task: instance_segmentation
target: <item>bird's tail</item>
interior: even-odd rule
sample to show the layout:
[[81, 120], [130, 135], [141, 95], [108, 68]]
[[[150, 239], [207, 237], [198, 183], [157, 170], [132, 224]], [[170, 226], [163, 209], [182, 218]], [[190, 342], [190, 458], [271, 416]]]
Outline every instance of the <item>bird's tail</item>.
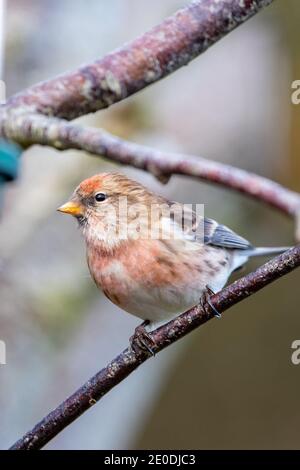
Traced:
[[248, 250], [245, 250], [245, 254], [250, 257], [262, 256], [266, 256], [280, 254], [290, 249], [292, 247], [254, 247]]

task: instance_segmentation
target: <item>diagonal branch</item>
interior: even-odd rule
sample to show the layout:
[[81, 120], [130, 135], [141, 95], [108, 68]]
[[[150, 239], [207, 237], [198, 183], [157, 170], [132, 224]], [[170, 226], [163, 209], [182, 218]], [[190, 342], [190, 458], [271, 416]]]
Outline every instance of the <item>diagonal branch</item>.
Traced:
[[290, 190], [264, 177], [227, 165], [200, 157], [164, 152], [126, 141], [114, 136], [103, 130], [83, 127], [58, 118], [49, 118], [39, 114], [25, 114], [17, 117], [12, 117], [0, 122], [0, 130], [2, 134], [24, 146], [35, 144], [49, 145], [60, 150], [73, 149], [84, 150], [93, 154], [105, 157], [120, 164], [129, 165], [150, 172], [162, 182], [166, 182], [173, 174], [190, 176], [205, 181], [221, 185], [248, 195], [256, 199], [264, 202], [294, 217], [298, 226], [300, 210], [300, 194]]
[[[118, 356], [48, 415], [11, 447], [11, 450], [39, 450], [71, 423], [103, 397], [107, 393], [149, 358], [149, 353], [141, 351], [137, 354], [128, 347]], [[230, 285], [211, 297], [212, 304], [219, 312], [223, 312], [244, 299], [258, 291], [277, 279], [300, 266], [300, 244], [263, 265], [254, 272], [249, 274]], [[212, 313], [198, 305], [150, 334], [156, 344], [155, 351], [157, 353], [214, 317]]]
[[105, 108], [135, 93], [165, 77], [177, 70], [205, 51], [220, 39], [250, 18], [263, 8], [270, 4], [273, 0], [196, 0], [179, 11], [145, 34], [93, 63], [82, 67], [76, 71], [39, 84], [15, 96], [8, 100], [6, 107], [11, 108], [22, 108], [28, 111], [70, 119]]

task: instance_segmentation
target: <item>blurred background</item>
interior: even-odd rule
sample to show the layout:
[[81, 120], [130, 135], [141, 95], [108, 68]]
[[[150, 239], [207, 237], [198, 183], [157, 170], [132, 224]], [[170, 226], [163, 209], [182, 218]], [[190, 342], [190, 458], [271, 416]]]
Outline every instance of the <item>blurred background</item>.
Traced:
[[[299, 402], [300, 368], [291, 363], [291, 342], [300, 338], [299, 289], [300, 274], [297, 270], [227, 312], [220, 321], [213, 320], [145, 364], [48, 445], [47, 449], [165, 449], [300, 448], [299, 434], [300, 416]], [[16, 182], [7, 186], [0, 226], [0, 338], [7, 344], [7, 365], [0, 367], [0, 448], [6, 448], [124, 348], [138, 321], [111, 304], [94, 286], [86, 266], [84, 243], [74, 221], [55, 212], [80, 181], [98, 172], [117, 169], [116, 165], [80, 152], [60, 152], [36, 146], [23, 153], [20, 176]], [[232, 33], [187, 67], [120, 104], [80, 120], [84, 124], [104, 128], [122, 137], [161, 149], [199, 155], [259, 173], [300, 191], [300, 106], [291, 105], [291, 82], [300, 78], [300, 5], [298, 0], [279, 0]], [[4, 73], [8, 96], [32, 84], [96, 59], [153, 26], [188, 2], [176, 0], [88, 0], [8, 0], [5, 19], [6, 37]], [[287, 217], [263, 205], [230, 191], [182, 177], [173, 177], [167, 186], [162, 186], [149, 175], [123, 166], [122, 171], [167, 197], [189, 203], [205, 203], [205, 213], [228, 225], [257, 245], [293, 244], [293, 224]], [[261, 260], [256, 260], [246, 267], [251, 271]]]

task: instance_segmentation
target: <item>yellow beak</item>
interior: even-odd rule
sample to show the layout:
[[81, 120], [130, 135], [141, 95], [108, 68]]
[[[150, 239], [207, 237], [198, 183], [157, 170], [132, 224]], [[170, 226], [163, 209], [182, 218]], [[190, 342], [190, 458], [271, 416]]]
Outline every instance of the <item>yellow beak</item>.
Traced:
[[69, 214], [76, 217], [77, 216], [83, 216], [84, 209], [80, 203], [77, 203], [73, 201], [68, 201], [68, 202], [61, 206], [57, 209], [58, 211], [64, 213]]

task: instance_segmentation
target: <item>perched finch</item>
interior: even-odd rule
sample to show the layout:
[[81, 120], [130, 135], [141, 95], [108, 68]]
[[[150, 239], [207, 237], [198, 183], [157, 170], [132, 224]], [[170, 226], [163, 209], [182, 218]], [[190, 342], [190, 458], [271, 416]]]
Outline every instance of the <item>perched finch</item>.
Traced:
[[61, 212], [73, 215], [78, 221], [85, 239], [87, 251], [87, 260], [90, 272], [96, 284], [111, 301], [124, 310], [148, 322], [150, 331], [196, 305], [200, 299], [206, 298], [210, 302], [206, 295], [220, 290], [226, 283], [232, 272], [247, 262], [249, 257], [284, 252], [287, 248], [255, 248], [246, 240], [225, 226], [198, 214], [187, 205], [172, 202], [150, 191], [140, 184], [119, 173], [102, 173], [85, 180], [77, 187], [69, 201], [58, 209]]

